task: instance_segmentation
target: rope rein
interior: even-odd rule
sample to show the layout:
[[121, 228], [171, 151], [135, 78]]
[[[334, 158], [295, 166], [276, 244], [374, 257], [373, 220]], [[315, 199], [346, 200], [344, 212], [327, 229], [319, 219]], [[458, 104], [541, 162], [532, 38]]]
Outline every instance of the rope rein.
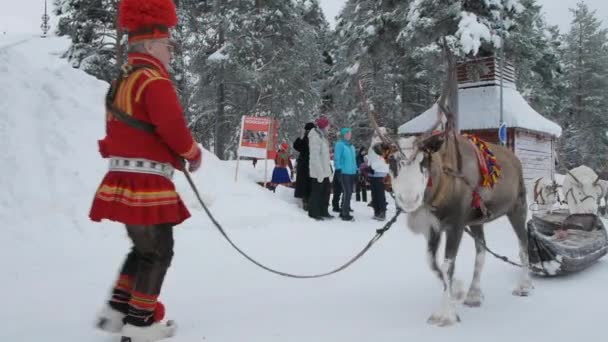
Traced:
[[[226, 240], [238, 253], [257, 266], [267, 271], [281, 276], [300, 279], [305, 279], [320, 278], [335, 274], [349, 267], [366, 254], [369, 250], [391, 227], [396, 222], [401, 211], [398, 207], [393, 218], [386, 223], [382, 228], [377, 230], [375, 235], [360, 252], [347, 262], [341, 266], [331, 271], [325, 273], [310, 275], [298, 275], [276, 270], [264, 265], [247, 254], [232, 241], [221, 225], [215, 218], [205, 204], [185, 165], [185, 160], [180, 158], [183, 168], [183, 172], [191, 188], [195, 194], [199, 202], [214, 225]], [[140, 69], [146, 68], [149, 66], [141, 65], [125, 65], [121, 70], [121, 74], [110, 86], [106, 95], [106, 108], [115, 118], [133, 128], [155, 135], [156, 127], [147, 122], [133, 118], [130, 114], [123, 111], [113, 104], [122, 82], [134, 72]]]
[[465, 231], [474, 239], [476, 243], [478, 243], [483, 246], [485, 250], [491, 254], [493, 256], [507, 263], [517, 267], [522, 267], [522, 265], [513, 261], [511, 261], [508, 257], [500, 255], [494, 252], [488, 247], [487, 246], [485, 242], [474, 235], [468, 226], [465, 226]]
[[349, 267], [366, 254], [370, 249], [391, 227], [397, 220], [402, 211], [398, 207], [395, 214], [382, 228], [377, 230], [375, 235], [367, 244], [363, 249], [347, 262], [331, 271], [323, 273], [310, 275], [299, 275], [276, 270], [265, 265], [251, 257], [237, 246], [231, 239], [220, 224], [215, 218], [203, 201], [198, 190], [191, 177], [188, 171], [184, 168], [184, 174], [191, 188], [195, 194], [199, 202], [214, 225], [227, 242], [240, 254], [255, 265], [271, 273], [286, 277], [300, 279], [307, 279], [320, 278], [335, 274]]

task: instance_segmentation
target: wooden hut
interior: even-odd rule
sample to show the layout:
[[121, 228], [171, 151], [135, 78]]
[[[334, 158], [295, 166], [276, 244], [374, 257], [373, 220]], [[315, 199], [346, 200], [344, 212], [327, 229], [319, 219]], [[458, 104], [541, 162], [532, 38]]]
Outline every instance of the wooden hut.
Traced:
[[[527, 183], [540, 176], [554, 177], [555, 169], [555, 147], [556, 139], [560, 137], [562, 130], [558, 124], [544, 117], [533, 109], [519, 92], [516, 87], [514, 69], [511, 63], [506, 62], [504, 70], [503, 85], [503, 121], [507, 127], [507, 145], [521, 159], [524, 170], [524, 177]], [[457, 68], [458, 80], [459, 109], [458, 114], [458, 127], [462, 133], [471, 133], [488, 142], [499, 143], [500, 111], [500, 71], [499, 60], [494, 57], [485, 57], [458, 64]], [[417, 135], [428, 129], [435, 122], [439, 106], [435, 105], [415, 118], [399, 127], [398, 134], [405, 136]]]

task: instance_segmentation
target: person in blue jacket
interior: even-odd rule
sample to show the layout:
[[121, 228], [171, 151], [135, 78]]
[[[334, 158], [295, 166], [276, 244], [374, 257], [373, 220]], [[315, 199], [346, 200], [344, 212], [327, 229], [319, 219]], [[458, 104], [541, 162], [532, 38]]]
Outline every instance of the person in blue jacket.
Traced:
[[358, 170], [356, 160], [356, 151], [350, 140], [351, 140], [352, 133], [350, 128], [342, 128], [340, 132], [342, 137], [336, 144], [334, 150], [334, 154], [335, 168], [341, 170], [341, 183], [343, 192], [340, 217], [346, 221], [352, 221], [354, 218], [350, 214], [351, 210], [350, 205], [351, 200]]

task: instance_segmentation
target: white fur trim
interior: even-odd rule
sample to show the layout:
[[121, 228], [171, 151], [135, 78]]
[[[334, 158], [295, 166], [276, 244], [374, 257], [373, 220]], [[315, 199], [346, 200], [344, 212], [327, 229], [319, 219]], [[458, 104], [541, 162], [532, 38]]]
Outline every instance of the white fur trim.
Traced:
[[413, 233], [418, 234], [422, 234], [428, 239], [429, 234], [431, 229], [434, 229], [438, 233], [440, 229], [440, 225], [439, 221], [435, 215], [430, 211], [428, 207], [424, 206], [417, 210], [408, 214], [407, 219], [407, 223], [409, 228]]
[[97, 316], [96, 326], [100, 329], [107, 332], [114, 333], [119, 333], [124, 325], [123, 320], [126, 315], [119, 311], [115, 310], [106, 304], [100, 311]]
[[172, 320], [167, 322], [163, 322], [155, 323], [149, 326], [145, 327], [140, 327], [127, 324], [123, 327], [122, 332], [122, 337], [128, 337], [132, 340], [129, 342], [153, 342], [172, 337], [175, 333], [176, 329], [176, 325]]

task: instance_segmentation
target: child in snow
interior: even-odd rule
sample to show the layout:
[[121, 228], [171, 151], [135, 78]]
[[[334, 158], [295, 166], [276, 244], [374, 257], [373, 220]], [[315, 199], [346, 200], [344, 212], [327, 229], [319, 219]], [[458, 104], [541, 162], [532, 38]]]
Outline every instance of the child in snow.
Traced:
[[[289, 147], [287, 143], [282, 143], [275, 157], [275, 165], [271, 181], [272, 185], [275, 190], [277, 185], [291, 185], [291, 177], [293, 174], [293, 167], [288, 151]], [[288, 174], [287, 168], [291, 171]]]

